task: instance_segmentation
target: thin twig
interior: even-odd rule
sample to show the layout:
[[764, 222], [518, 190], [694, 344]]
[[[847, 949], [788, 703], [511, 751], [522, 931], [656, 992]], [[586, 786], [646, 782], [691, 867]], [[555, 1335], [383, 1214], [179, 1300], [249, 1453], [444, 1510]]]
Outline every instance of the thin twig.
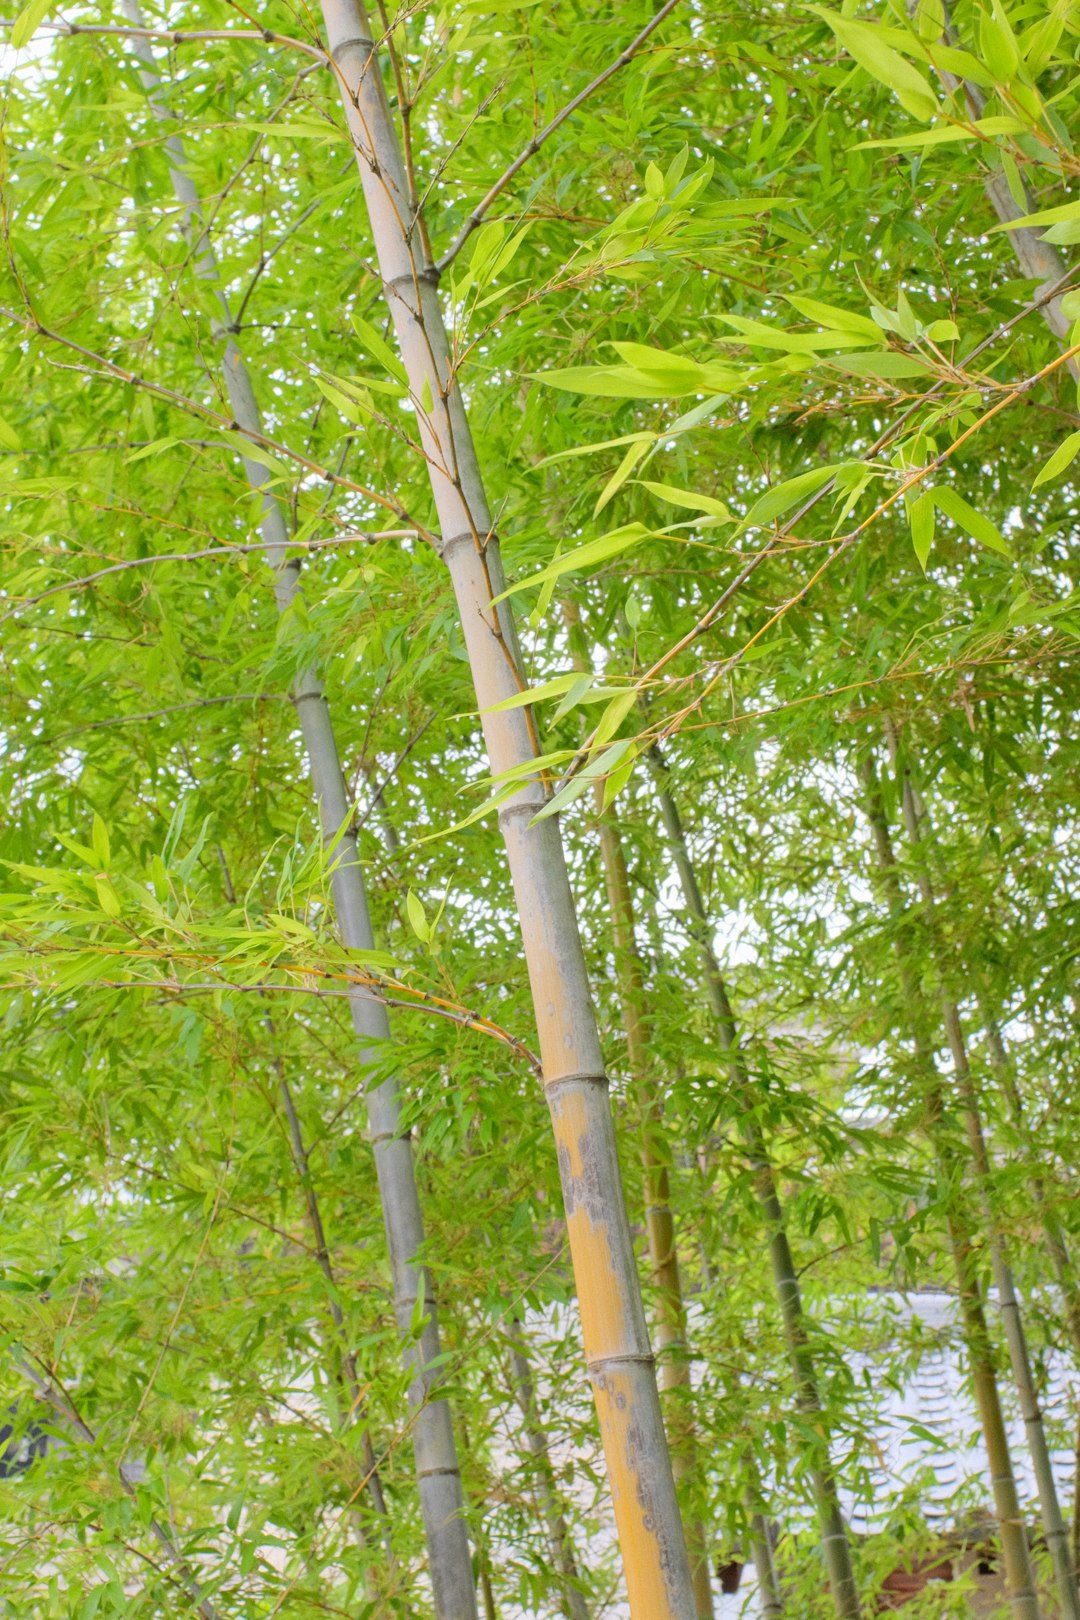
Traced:
[[[266, 29], [239, 30], [232, 29], [169, 30], [118, 24], [94, 25], [62, 21], [40, 22], [34, 32], [44, 31], [63, 36], [114, 36], [164, 41], [175, 46], [191, 43], [211, 41], [240, 41], [282, 46], [298, 50], [323, 64], [329, 61], [326, 53], [317, 45]], [[13, 27], [17, 19], [0, 19], [0, 29]]]
[[[172, 562], [187, 563], [213, 557], [247, 554], [266, 551], [266, 542], [258, 542], [210, 547], [186, 553], [165, 553], [120, 561], [87, 575], [51, 586], [36, 594], [23, 599], [0, 618], [0, 626], [20, 612], [55, 594], [81, 589], [106, 577], [133, 569], [155, 564]], [[419, 538], [419, 531], [411, 528], [381, 531], [351, 531], [347, 534], [308, 541], [289, 541], [289, 547], [307, 553], [313, 553], [344, 544], [373, 544], [382, 539]]]
[[[43, 324], [35, 315], [27, 298], [28, 315], [0, 304], [0, 315], [29, 334], [42, 338], [81, 356], [112, 378], [145, 391], [173, 406], [232, 433], [251, 443], [292, 462], [320, 480], [340, 485], [405, 519], [410, 515], [392, 496], [384, 495], [328, 469], [266, 434], [242, 427], [236, 419], [127, 369]], [[415, 531], [434, 545], [434, 539], [426, 530], [419, 528]], [[84, 367], [71, 368], [82, 372]]]

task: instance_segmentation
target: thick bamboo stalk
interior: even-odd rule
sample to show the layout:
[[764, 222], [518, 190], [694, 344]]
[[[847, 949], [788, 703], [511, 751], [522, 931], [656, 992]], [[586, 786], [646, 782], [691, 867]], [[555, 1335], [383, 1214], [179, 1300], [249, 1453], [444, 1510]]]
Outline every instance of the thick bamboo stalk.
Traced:
[[[1011, 1266], [1008, 1262], [991, 1195], [992, 1170], [957, 1004], [951, 995], [944, 953], [935, 937], [938, 973], [941, 981], [942, 1014], [971, 1157], [980, 1194], [994, 1278], [1009, 1357], [1035, 1475], [1043, 1532], [1053, 1569], [1060, 1612], [1064, 1620], [1080, 1620], [1080, 1602], [1068, 1536], [1061, 1509]], [[926, 811], [919, 803], [909, 769], [904, 768], [901, 793], [902, 814], [909, 841], [916, 854], [916, 880], [928, 920], [933, 924], [935, 894], [922, 847]], [[896, 735], [890, 731], [890, 740], [895, 749]]]
[[[410, 1142], [401, 1124], [402, 1101], [395, 1077], [368, 1085], [365, 1099], [393, 1280], [394, 1305], [406, 1364], [412, 1374], [409, 1395], [414, 1456], [437, 1620], [476, 1620], [476, 1603], [461, 1484], [449, 1407], [437, 1397], [437, 1365], [441, 1350], [436, 1300], [429, 1271], [415, 1260], [425, 1239]], [[338, 841], [330, 876], [339, 929], [345, 946], [364, 951], [374, 949], [374, 939], [348, 799], [328, 705], [314, 670], [300, 671], [290, 692], [301, 727], [325, 842]], [[279, 613], [286, 613], [300, 592], [298, 560], [288, 557], [289, 531], [278, 499], [268, 490], [262, 493], [260, 530], [273, 573], [273, 589]], [[185, 216], [185, 230], [200, 274], [217, 282], [217, 264], [203, 228], [198, 194], [186, 170], [182, 145], [174, 134], [167, 142], [173, 186]], [[351, 1020], [358, 1039], [361, 1070], [375, 1074], [391, 1040], [386, 1007], [362, 986], [353, 986], [348, 994]], [[234, 336], [227, 300], [219, 293], [226, 340], [223, 361], [225, 383], [234, 419], [244, 431], [261, 432], [261, 421], [249, 374]], [[156, 115], [168, 121], [148, 41], [136, 40], [134, 47], [145, 64], [143, 82]], [[265, 467], [244, 457], [245, 474], [254, 493], [261, 492], [271, 475]], [[419, 1299], [424, 1315], [419, 1336], [413, 1334], [413, 1316]], [[128, 17], [137, 20], [137, 0], [122, 0]]]
[[534, 1465], [534, 1478], [541, 1516], [544, 1522], [552, 1563], [560, 1578], [560, 1594], [562, 1610], [567, 1620], [589, 1620], [589, 1609], [579, 1584], [579, 1575], [571, 1541], [557, 1490], [546, 1439], [538, 1411], [532, 1375], [520, 1322], [513, 1320], [510, 1327], [509, 1338], [514, 1391], [524, 1421], [526, 1436]]
[[492, 773], [524, 768], [526, 774], [500, 811], [537, 1021], [544, 1080], [556, 1141], [587, 1362], [597, 1408], [630, 1604], [634, 1620], [694, 1620], [693, 1593], [622, 1189], [608, 1090], [558, 823], [553, 817], [532, 825], [548, 796], [543, 781], [527, 772], [537, 753], [531, 717], [521, 709], [497, 711], [495, 706], [524, 688], [511, 615], [491, 602], [503, 587], [499, 552], [442, 317], [436, 282], [409, 199], [408, 183], [366, 12], [358, 0], [322, 0], [327, 39], [355, 149], [381, 275], [417, 417], [441, 532], [441, 551], [455, 590]]
[[904, 1003], [911, 1016], [918, 1080], [928, 1112], [928, 1133], [945, 1182], [947, 1227], [956, 1270], [965, 1341], [989, 1468], [1008, 1594], [1015, 1620], [1039, 1620], [1040, 1609], [1033, 1576], [1027, 1538], [1003, 1418], [992, 1349], [974, 1255], [957, 1205], [963, 1178], [955, 1152], [939, 1128], [946, 1108], [922, 1014], [924, 1001], [910, 955], [911, 919], [905, 899], [888, 823], [871, 759], [866, 757], [860, 767], [867, 816], [874, 840], [879, 880], [894, 921], [893, 940]]
[[[774, 1173], [763, 1136], [749, 1112], [743, 1112], [741, 1131], [766, 1232], [775, 1291], [780, 1309], [784, 1338], [800, 1407], [815, 1438], [809, 1466], [819, 1533], [833, 1604], [841, 1620], [859, 1616], [860, 1608], [849, 1539], [839, 1504], [836, 1482], [829, 1457], [827, 1427], [802, 1305], [802, 1298]], [[647, 757], [687, 914], [687, 926], [701, 962], [706, 993], [735, 1093], [747, 1098], [751, 1085], [733, 1012], [713, 944], [705, 908], [678, 807], [670, 790], [668, 767], [655, 747]]]

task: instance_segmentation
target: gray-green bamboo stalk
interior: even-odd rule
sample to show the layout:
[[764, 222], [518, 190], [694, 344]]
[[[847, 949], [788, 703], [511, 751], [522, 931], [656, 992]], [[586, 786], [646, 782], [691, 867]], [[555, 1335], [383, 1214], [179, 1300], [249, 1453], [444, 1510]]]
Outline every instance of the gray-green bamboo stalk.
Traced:
[[[1042, 229], [1024, 226], [1008, 231], [1008, 238], [1022, 275], [1037, 282], [1039, 293], [1061, 283], [1069, 267], [1054, 245], [1042, 240]], [[987, 196], [1000, 222], [1007, 224], [1034, 213], [1035, 208], [1022, 177], [1018, 173], [1014, 181], [1023, 199], [1022, 204], [1017, 202], [1003, 166], [987, 170], [984, 186]], [[985, 110], [985, 98], [979, 88], [969, 80], [963, 80], [939, 65], [936, 70], [943, 85], [952, 94], [962, 93], [972, 121], [982, 120]], [[1054, 335], [1063, 343], [1067, 340], [1073, 324], [1062, 308], [1062, 295], [1058, 294], [1044, 303], [1042, 309], [1044, 320]], [[943, 31], [946, 39], [953, 44], [949, 6], [943, 6]], [[1077, 360], [1068, 361], [1069, 370], [1077, 374]]]
[[871, 759], [868, 755], [860, 765], [866, 812], [874, 840], [879, 881], [893, 919], [892, 943], [897, 960], [904, 1003], [910, 1014], [919, 1086], [928, 1111], [928, 1134], [945, 1183], [946, 1222], [956, 1270], [965, 1341], [988, 1462], [1009, 1600], [1016, 1620], [1039, 1620], [1040, 1610], [1002, 1411], [993, 1355], [973, 1251], [958, 1205], [964, 1177], [956, 1155], [939, 1128], [946, 1108], [922, 1014], [924, 1001], [911, 958], [911, 915], [905, 899], [888, 823]]
[[772, 1537], [768, 1521], [764, 1513], [757, 1511], [751, 1517], [749, 1531], [751, 1554], [758, 1586], [759, 1611], [765, 1620], [780, 1620], [785, 1612], [783, 1597], [773, 1552]]
[[492, 605], [504, 587], [499, 551], [438, 297], [437, 279], [413, 205], [399, 141], [380, 74], [379, 54], [365, 8], [356, 0], [322, 0], [327, 40], [353, 142], [387, 302], [407, 376], [441, 531], [441, 549], [456, 595], [492, 772], [523, 771], [500, 811], [536, 1015], [545, 1088], [555, 1134], [587, 1362], [595, 1399], [633, 1620], [695, 1620], [693, 1594], [617, 1158], [608, 1089], [559, 829], [553, 818], [533, 823], [548, 799], [545, 784], [530, 768], [538, 753], [530, 714], [496, 707], [525, 688], [512, 618], [506, 604]]
[[[1007, 1348], [1036, 1481], [1043, 1530], [1054, 1573], [1058, 1602], [1063, 1620], [1080, 1620], [1080, 1601], [1067, 1532], [1060, 1505], [1012, 1269], [1009, 1265], [991, 1194], [992, 1171], [968, 1057], [959, 1009], [950, 992], [949, 975], [933, 922], [935, 896], [929, 870], [922, 851], [923, 829], [928, 824], [925, 807], [919, 802], [909, 768], [904, 767], [901, 791], [902, 814], [908, 838], [916, 857], [916, 878], [936, 948], [944, 1025], [987, 1230], [992, 1272], [998, 1295]], [[890, 742], [895, 746], [895, 734], [890, 731]]]
[[[821, 1543], [834, 1608], [842, 1620], [859, 1616], [860, 1608], [849, 1539], [839, 1504], [836, 1482], [828, 1452], [828, 1439], [814, 1360], [806, 1327], [799, 1284], [773, 1169], [762, 1134], [749, 1113], [744, 1114], [741, 1129], [767, 1236], [775, 1290], [799, 1405], [817, 1436], [809, 1467]], [[724, 1052], [730, 1078], [738, 1096], [749, 1097], [750, 1082], [733, 1012], [713, 944], [705, 908], [678, 807], [671, 792], [668, 768], [655, 747], [647, 757], [686, 910], [688, 929], [701, 961], [706, 994]]]
[[[448, 1404], [437, 1397], [437, 1365], [441, 1350], [436, 1298], [429, 1271], [415, 1260], [425, 1239], [410, 1143], [401, 1123], [401, 1097], [395, 1077], [369, 1085], [365, 1098], [393, 1280], [394, 1303], [406, 1363], [412, 1375], [409, 1394], [413, 1448], [437, 1620], [476, 1620], [476, 1602], [459, 1467]], [[302, 732], [325, 841], [338, 840], [330, 874], [339, 930], [346, 946], [367, 952], [374, 948], [373, 931], [340, 760], [327, 702], [314, 669], [299, 672], [291, 693]], [[254, 493], [262, 492], [261, 528], [279, 613], [286, 613], [299, 594], [299, 561], [288, 556], [289, 531], [278, 499], [264, 487], [271, 475], [260, 463], [244, 457], [245, 474]], [[172, 179], [199, 274], [217, 284], [219, 271], [202, 223], [199, 197], [188, 173], [178, 136], [166, 139]], [[227, 300], [219, 290], [225, 344], [222, 369], [234, 419], [246, 432], [261, 433], [261, 420], [247, 368], [236, 341]], [[389, 1048], [390, 1033], [386, 1007], [362, 986], [350, 989], [349, 1003], [362, 1071], [375, 1073]], [[159, 82], [148, 40], [136, 40], [133, 45], [145, 65], [143, 81], [156, 116], [167, 121], [171, 115], [159, 96]], [[423, 1326], [417, 1339], [411, 1331], [417, 1299], [423, 1299]], [[137, 0], [122, 0], [131, 21], [138, 19]]]
[[[1064, 1231], [1042, 1176], [1035, 1172], [1030, 1180], [1046, 1248], [1061, 1294], [1065, 1321], [1077, 1360], [1080, 1365], [1080, 1299], [1075, 1272]], [[985, 1029], [991, 1069], [1007, 1101], [1014, 1130], [1030, 1152], [1034, 1149], [1023, 1103], [998, 1021], [985, 994], [980, 991], [978, 997], [981, 1018]]]
[[541, 1516], [545, 1527], [552, 1564], [559, 1577], [561, 1606], [567, 1620], [589, 1620], [589, 1608], [579, 1584], [580, 1579], [566, 1521], [559, 1498], [545, 1434], [537, 1407], [533, 1379], [520, 1322], [512, 1320], [508, 1336], [515, 1397], [522, 1415], [527, 1441], [534, 1465], [534, 1481]]

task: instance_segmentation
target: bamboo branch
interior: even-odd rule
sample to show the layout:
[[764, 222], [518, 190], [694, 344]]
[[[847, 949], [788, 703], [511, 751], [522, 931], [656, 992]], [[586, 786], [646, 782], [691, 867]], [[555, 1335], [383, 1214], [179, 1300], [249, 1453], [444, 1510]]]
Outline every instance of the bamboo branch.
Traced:
[[[24, 331], [80, 355], [111, 378], [142, 390], [187, 413], [238, 435], [252, 444], [291, 461], [319, 479], [358, 494], [407, 521], [410, 515], [394, 497], [384, 495], [332, 471], [262, 432], [243, 425], [238, 420], [125, 368], [68, 337], [45, 326], [31, 310], [24, 314], [0, 304], [0, 315]], [[431, 540], [429, 532], [418, 526], [416, 532]]]
[[[957, 451], [992, 419], [1080, 353], [1079, 342], [1068, 348], [1032, 375], [1007, 388], [1000, 398], [931, 461], [907, 473], [893, 491], [863, 520], [846, 534], [827, 542], [835, 547], [808, 580], [780, 605], [734, 654], [707, 667], [699, 695], [673, 716], [641, 734], [646, 742], [670, 740], [686, 720], [700, 709], [708, 695], [744, 658], [756, 642], [811, 592], [823, 574], [861, 538], [875, 522], [907, 494], [947, 464]], [[795, 524], [835, 486], [831, 478], [747, 563], [698, 621], [627, 688], [643, 697], [668, 665], [713, 626], [720, 614], [745, 583], [790, 534]], [[559, 784], [560, 789], [580, 773], [597, 745], [595, 729], [570, 760]], [[868, 457], [876, 454], [895, 437], [895, 428], [882, 435], [868, 453]], [[701, 671], [679, 683], [702, 680]], [[919, 400], [919, 406], [934, 394], [938, 385]], [[900, 422], [908, 419], [915, 405], [906, 412]], [[1030, 313], [1038, 304], [1028, 306], [1024, 313]]]
[[468, 217], [447, 251], [435, 264], [436, 271], [441, 275], [457, 255], [470, 236], [483, 221], [491, 207], [517, 174], [540, 148], [575, 111], [635, 56], [650, 36], [674, 9], [680, 0], [666, 0], [660, 9], [618, 57], [555, 115], [544, 128], [537, 133], [494, 183], [481, 201]]
[[[98, 1436], [81, 1417], [72, 1399], [51, 1369], [28, 1352], [15, 1348], [12, 1353], [17, 1366], [41, 1397], [81, 1442], [92, 1447], [98, 1444]], [[219, 1620], [218, 1610], [204, 1594], [196, 1573], [170, 1533], [154, 1516], [149, 1522], [150, 1529], [181, 1578], [184, 1589], [203, 1620]], [[122, 1489], [130, 1499], [137, 1499], [137, 1478], [129, 1465], [121, 1460], [117, 1470]]]
[[[265, 541], [209, 547], [189, 552], [163, 553], [145, 557], [126, 559], [85, 575], [49, 587], [35, 594], [20, 600], [18, 604], [0, 617], [0, 626], [24, 610], [54, 595], [82, 589], [112, 575], [160, 563], [188, 563], [205, 559], [265, 552]], [[373, 544], [386, 539], [420, 538], [421, 530], [403, 528], [383, 531], [351, 531], [347, 534], [318, 540], [289, 540], [290, 547], [301, 553], [312, 554], [338, 546], [353, 544]]]
[[[236, 41], [280, 46], [300, 51], [323, 65], [328, 61], [325, 51], [317, 45], [268, 29], [218, 29], [174, 30], [115, 24], [84, 24], [62, 20], [40, 22], [34, 33], [43, 31], [65, 37], [88, 36], [111, 36], [131, 39], [158, 40], [175, 46], [208, 41]], [[14, 27], [16, 19], [0, 19], [0, 29]]]

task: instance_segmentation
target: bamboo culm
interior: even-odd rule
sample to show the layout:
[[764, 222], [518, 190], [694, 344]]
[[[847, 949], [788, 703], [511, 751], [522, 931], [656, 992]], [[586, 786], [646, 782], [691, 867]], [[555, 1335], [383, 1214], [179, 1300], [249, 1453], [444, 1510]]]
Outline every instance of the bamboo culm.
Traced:
[[[1080, 1365], [1080, 1293], [1077, 1288], [1076, 1275], [1065, 1234], [1042, 1176], [1036, 1173], [1030, 1178], [1034, 1201], [1039, 1214], [1045, 1246], [1061, 1292], [1064, 1310], [1064, 1319], [1078, 1365]], [[1014, 1130], [1027, 1146], [1034, 1149], [1022, 1101], [997, 1019], [984, 994], [979, 993], [978, 998], [981, 1018], [985, 1029], [991, 1069], [1008, 1104]]]
[[534, 1465], [535, 1481], [541, 1516], [544, 1522], [552, 1562], [560, 1578], [562, 1608], [567, 1620], [589, 1620], [589, 1608], [579, 1583], [580, 1579], [564, 1514], [558, 1495], [546, 1439], [537, 1408], [534, 1384], [521, 1324], [516, 1318], [510, 1325], [509, 1340], [514, 1392], [524, 1422], [527, 1440]]
[[538, 754], [530, 714], [519, 709], [496, 712], [495, 705], [525, 689], [513, 625], [507, 604], [492, 605], [504, 586], [499, 552], [440, 307], [436, 279], [419, 226], [366, 12], [356, 0], [323, 0], [327, 48], [334, 64], [357, 161], [387, 303], [407, 376], [441, 531], [441, 548], [457, 601], [492, 774], [523, 767], [525, 774], [499, 810], [537, 1021], [545, 1089], [555, 1137], [588, 1369], [597, 1410], [631, 1612], [635, 1620], [696, 1620], [692, 1584], [666, 1441], [615, 1145], [608, 1089], [558, 824], [554, 817], [532, 824], [547, 800], [545, 785], [528, 767]]
[[[819, 1534], [833, 1605], [840, 1620], [858, 1620], [860, 1607], [849, 1539], [839, 1504], [836, 1481], [828, 1454], [828, 1438], [814, 1360], [805, 1321], [801, 1293], [773, 1169], [762, 1134], [749, 1112], [744, 1110], [741, 1129], [769, 1247], [771, 1267], [798, 1402], [816, 1436], [809, 1463]], [[658, 748], [653, 748], [646, 755], [687, 913], [687, 927], [701, 961], [706, 994], [733, 1087], [739, 1096], [748, 1097], [750, 1082], [734, 1016], [712, 941], [704, 904], [678, 807], [670, 790], [670, 772]]]
[[[991, 1196], [992, 1168], [986, 1143], [958, 1005], [950, 993], [949, 976], [943, 948], [934, 928], [935, 894], [922, 846], [928, 815], [917, 794], [909, 767], [904, 767], [901, 788], [902, 813], [908, 839], [916, 856], [916, 881], [931, 930], [941, 987], [943, 1021], [986, 1226], [993, 1274], [1008, 1353], [1036, 1481], [1043, 1531], [1053, 1570], [1062, 1620], [1080, 1620], [1080, 1601], [1068, 1535], [1060, 1505], [1015, 1283]], [[889, 735], [895, 751], [895, 732]]]
[[[401, 1125], [402, 1103], [397, 1081], [392, 1077], [368, 1085], [365, 1100], [393, 1280], [394, 1305], [406, 1363], [412, 1375], [409, 1396], [414, 1457], [437, 1620], [476, 1620], [477, 1611], [460, 1476], [449, 1407], [437, 1397], [435, 1367], [441, 1351], [435, 1294], [429, 1272], [415, 1261], [425, 1239], [410, 1142]], [[303, 737], [325, 842], [337, 841], [330, 877], [338, 925], [345, 946], [367, 952], [374, 948], [373, 931], [340, 760], [327, 702], [314, 669], [298, 673], [291, 694]], [[288, 556], [289, 531], [278, 499], [263, 487], [271, 476], [265, 466], [244, 457], [245, 474], [254, 493], [262, 492], [260, 529], [271, 568], [277, 611], [286, 613], [299, 593], [300, 562]], [[166, 141], [174, 190], [184, 212], [185, 228], [200, 276], [217, 283], [219, 270], [203, 228], [199, 197], [187, 172], [180, 140], [173, 134]], [[389, 1051], [390, 1033], [386, 1008], [363, 987], [354, 986], [348, 995], [351, 1019], [359, 1044], [361, 1070], [375, 1072]], [[235, 339], [227, 301], [219, 291], [225, 342], [223, 369], [231, 411], [241, 429], [260, 433], [261, 420], [247, 368]], [[143, 80], [155, 114], [167, 122], [171, 114], [161, 102], [150, 43], [137, 39], [133, 46], [145, 65]], [[425, 1314], [419, 1337], [413, 1335], [412, 1320], [419, 1299]], [[126, 14], [134, 22], [139, 10], [134, 0], [123, 0]]]
[[[1043, 233], [1039, 227], [1022, 226], [1008, 231], [1008, 239], [1022, 275], [1038, 282], [1038, 293], [1060, 283], [1067, 273], [1068, 266], [1056, 246], [1042, 239]], [[987, 168], [984, 184], [986, 194], [1000, 222], [1007, 225], [1033, 213], [1036, 207], [1021, 176], [1017, 174], [1014, 181], [1024, 201], [1017, 202], [1004, 167]], [[962, 80], [948, 70], [938, 66], [936, 70], [943, 85], [949, 93], [962, 95], [971, 119], [976, 122], [984, 117], [986, 101], [982, 91], [969, 80]], [[1073, 324], [1062, 306], [1062, 293], [1044, 302], [1042, 309], [1043, 318], [1053, 334], [1063, 343], [1067, 343]], [[954, 44], [948, 4], [943, 7], [943, 34], [948, 43]], [[1075, 357], [1067, 363], [1074, 376], [1079, 372]]]
[[941, 1170], [945, 1194], [945, 1219], [956, 1272], [965, 1341], [987, 1457], [1009, 1601], [1015, 1620], [1039, 1620], [1040, 1610], [1029, 1553], [1028, 1541], [1007, 1440], [993, 1355], [975, 1260], [959, 1202], [964, 1177], [955, 1151], [940, 1125], [946, 1111], [941, 1084], [925, 1030], [924, 1001], [911, 956], [913, 919], [907, 907], [887, 819], [872, 760], [868, 755], [859, 763], [864, 803], [874, 842], [878, 878], [893, 921], [892, 938], [904, 1004], [911, 1017], [917, 1077], [928, 1117], [927, 1134]]

